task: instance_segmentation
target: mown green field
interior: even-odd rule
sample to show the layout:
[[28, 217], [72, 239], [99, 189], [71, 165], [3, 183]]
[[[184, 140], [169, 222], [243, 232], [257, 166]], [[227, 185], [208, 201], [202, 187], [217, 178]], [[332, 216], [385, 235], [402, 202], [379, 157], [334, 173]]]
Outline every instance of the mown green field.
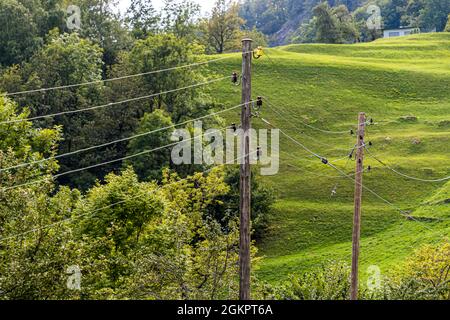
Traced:
[[[269, 99], [275, 107], [263, 106], [261, 116], [305, 144], [311, 150], [332, 160], [344, 157], [357, 141], [350, 133], [328, 134], [306, 127], [304, 123], [323, 129], [342, 131], [348, 131], [356, 125], [358, 112], [364, 111], [376, 124], [367, 128], [367, 140], [372, 142], [371, 152], [392, 167], [406, 174], [426, 179], [436, 179], [450, 175], [450, 33], [417, 35], [377, 41], [368, 44], [346, 45], [293, 45], [266, 50], [267, 55], [254, 62], [253, 87], [254, 96], [260, 95]], [[278, 175], [263, 178], [263, 182], [272, 185], [279, 197], [271, 216], [269, 229], [261, 242], [257, 243], [262, 260], [256, 275], [270, 282], [281, 282], [291, 273], [307, 270], [331, 259], [341, 259], [350, 263], [354, 183], [310, 156], [297, 145], [281, 136], [281, 167]], [[365, 191], [363, 202], [361, 254], [361, 277], [364, 279], [368, 265], [378, 265], [384, 274], [398, 265], [421, 244], [437, 242], [450, 234], [450, 183], [440, 182], [434, 183], [412, 180], [396, 175], [368, 156], [365, 163], [373, 168], [364, 174], [364, 184], [399, 208], [411, 214], [416, 220], [406, 219], [398, 210]], [[240, 103], [240, 88], [223, 83], [212, 88], [212, 92], [225, 107]], [[240, 70], [240, 54], [210, 66], [218, 76]], [[335, 164], [350, 174], [354, 169], [354, 161], [341, 160]], [[268, 127], [259, 119], [253, 119], [253, 126], [259, 128]], [[227, 115], [227, 121], [239, 122], [237, 113]], [[337, 195], [332, 198], [331, 190], [336, 186]]]

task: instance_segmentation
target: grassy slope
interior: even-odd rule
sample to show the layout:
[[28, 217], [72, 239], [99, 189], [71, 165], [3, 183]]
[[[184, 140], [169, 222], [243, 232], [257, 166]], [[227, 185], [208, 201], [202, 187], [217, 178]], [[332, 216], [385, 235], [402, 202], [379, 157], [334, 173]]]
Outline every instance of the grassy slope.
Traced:
[[[347, 130], [355, 124], [358, 112], [364, 111], [379, 124], [368, 128], [368, 139], [374, 143], [372, 151], [390, 165], [403, 172], [428, 179], [450, 175], [450, 33], [421, 35], [377, 41], [369, 44], [347, 45], [294, 45], [266, 50], [270, 58], [264, 57], [254, 62], [254, 94], [266, 96], [286, 114], [284, 119], [265, 105], [262, 116], [303, 142], [314, 151], [330, 158], [341, 158], [356, 143], [352, 135], [328, 135], [303, 126], [301, 122], [306, 122], [318, 127], [336, 130]], [[258, 245], [263, 260], [258, 273], [263, 279], [274, 282], [282, 280], [290, 273], [305, 270], [330, 259], [350, 259], [351, 249], [353, 182], [347, 179], [337, 178], [337, 172], [320, 164], [288, 140], [281, 138], [281, 169], [279, 175], [264, 178], [264, 182], [274, 186], [280, 196], [272, 214], [270, 227], [265, 237]], [[398, 212], [367, 192], [364, 196], [361, 253], [363, 278], [366, 266], [376, 264], [384, 271], [399, 263], [417, 246], [426, 242], [434, 242], [450, 234], [450, 208], [448, 202], [450, 185], [443, 183], [426, 183], [402, 178], [383, 168], [372, 159], [367, 159], [366, 164], [375, 168], [364, 176], [364, 183], [403, 210], [410, 210], [421, 222], [405, 220]], [[214, 94], [226, 105], [238, 104], [240, 97], [239, 88], [223, 84], [213, 89]], [[239, 56], [211, 66], [218, 73], [239, 70]], [[336, 163], [349, 173], [355, 164], [344, 161]], [[238, 114], [230, 114], [228, 121], [238, 122]], [[330, 191], [337, 184], [337, 197], [330, 197]], [[417, 121], [402, 120], [403, 116], [416, 116]], [[254, 119], [254, 127], [265, 127], [262, 122]], [[425, 219], [429, 217], [442, 219]]]

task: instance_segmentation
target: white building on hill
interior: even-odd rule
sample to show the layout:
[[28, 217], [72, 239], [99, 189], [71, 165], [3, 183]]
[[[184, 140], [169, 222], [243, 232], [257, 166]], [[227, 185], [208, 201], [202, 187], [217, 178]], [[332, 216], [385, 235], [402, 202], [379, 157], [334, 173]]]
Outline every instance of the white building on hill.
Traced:
[[417, 34], [420, 33], [420, 29], [419, 28], [411, 27], [401, 27], [397, 29], [389, 29], [383, 30], [384, 36], [384, 38], [390, 38], [394, 37], [405, 36], [413, 34]]

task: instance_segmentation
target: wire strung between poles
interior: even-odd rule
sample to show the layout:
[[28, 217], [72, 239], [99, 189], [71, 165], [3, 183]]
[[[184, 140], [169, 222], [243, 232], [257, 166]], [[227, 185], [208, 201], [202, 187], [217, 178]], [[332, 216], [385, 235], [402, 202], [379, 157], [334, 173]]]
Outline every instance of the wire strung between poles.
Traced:
[[[164, 149], [170, 147], [175, 146], [181, 142], [186, 142], [195, 140], [197, 138], [205, 136], [201, 134], [185, 140], [179, 141], [163, 146], [147, 150], [117, 159], [111, 160], [97, 164], [92, 165], [81, 168], [68, 171], [52, 176], [51, 177], [25, 183], [4, 188], [0, 189], [4, 192], [9, 190], [41, 183], [45, 182], [49, 182], [63, 176], [83, 171], [102, 166], [122, 161], [126, 160], [147, 154]], [[220, 129], [221, 131], [230, 128], [230, 126], [228, 126]], [[212, 134], [212, 132], [209, 133]]]
[[204, 65], [232, 58], [235, 56], [229, 56], [223, 57], [202, 62], [194, 63], [186, 65], [179, 66], [163, 69], [146, 72], [140, 73], [119, 77], [111, 78], [103, 80], [98, 80], [80, 83], [74, 84], [51, 87], [21, 91], [9, 93], [6, 93], [5, 96], [13, 96], [25, 94], [50, 91], [71, 88], [91, 85], [110, 82], [132, 78], [148, 75], [171, 71], [193, 67]]
[[[340, 135], [347, 134], [350, 132], [350, 128], [349, 130], [341, 131], [334, 131], [322, 129], [311, 125], [303, 121], [296, 119], [298, 121], [305, 126], [312, 129], [323, 133], [329, 134], [333, 134]], [[275, 108], [277, 107], [272, 103], [269, 100], [269, 99], [263, 96], [263, 99], [270, 105]]]
[[124, 100], [96, 106], [81, 109], [65, 111], [57, 113], [39, 116], [29, 118], [6, 121], [0, 122], [0, 125], [23, 122], [26, 121], [32, 121], [40, 119], [50, 118], [58, 116], [72, 114], [104, 108], [126, 103], [137, 101], [154, 97], [158, 96], [188, 89], [202, 86], [207, 85], [228, 79], [229, 79], [229, 76], [219, 78], [210, 80], [204, 82], [195, 84], [183, 87], [165, 91], [148, 95]]
[[132, 136], [93, 146], [81, 149], [47, 158], [31, 162], [27, 162], [5, 168], [0, 169], [0, 173], [10, 170], [19, 168], [24, 167], [35, 164], [39, 164], [47, 161], [54, 160], [68, 156], [77, 154], [88, 151], [118, 143], [122, 142], [127, 141], [159, 132], [179, 126], [210, 117], [241, 107], [244, 104], [240, 104], [217, 112], [216, 112], [194, 119], [189, 120], [173, 125], [160, 128], [150, 131], [138, 134]]
[[[137, 198], [143, 195], [139, 194], [128, 199], [122, 200], [103, 207], [97, 209], [81, 215], [69, 217], [60, 221], [50, 224], [24, 232], [10, 236], [2, 238], [0, 238], [0, 243], [4, 241], [22, 236], [31, 233], [46, 229], [54, 226], [72, 221], [75, 219], [81, 218], [90, 215], [92, 215], [98, 212], [115, 206]], [[232, 164], [237, 161], [249, 155], [255, 154], [258, 151], [253, 151], [249, 153], [241, 156], [234, 159], [229, 162], [225, 162], [223, 165]], [[200, 173], [204, 174], [208, 173], [217, 167], [222, 166], [220, 165], [216, 165], [211, 168], [201, 172]], [[153, 194], [160, 190], [164, 187], [171, 185], [172, 183], [167, 185], [159, 187], [155, 190], [149, 193], [149, 195]], [[186, 177], [175, 182], [178, 183], [181, 181], [187, 180], [192, 177]], [[93, 216], [89, 218], [93, 218]]]
[[[322, 160], [327, 159], [315, 153], [303, 145], [302, 143], [291, 137], [290, 138], [291, 140], [296, 141], [299, 146], [300, 146], [306, 151], [318, 158], [321, 159], [323, 163], [337, 171], [342, 175], [348, 178], [357, 183], [366, 190], [381, 200], [386, 203], [408, 219], [412, 220], [419, 223], [426, 228], [434, 232], [434, 230], [420, 221], [414, 217], [409, 213], [403, 210], [388, 200], [384, 198], [377, 193], [371, 189], [360, 183], [354, 178], [348, 175], [340, 169], [334, 165], [327, 161]], [[444, 219], [439, 219], [440, 221], [444, 221]], [[442, 237], [446, 237], [443, 234]]]
[[368, 152], [370, 158], [374, 159], [375, 160], [388, 169], [398, 175], [404, 177], [408, 179], [424, 182], [443, 182], [449, 180], [450, 180], [450, 176], [444, 177], [445, 178], [433, 179], [424, 179], [408, 175], [398, 171], [395, 169], [391, 167], [382, 161], [376, 156], [367, 148], [366, 147], [366, 151]]
[[293, 126], [296, 131], [300, 134], [306, 137], [307, 137], [316, 143], [323, 145], [327, 147], [332, 148], [336, 150], [345, 151], [347, 152], [353, 150], [353, 148], [346, 149], [337, 147], [320, 141], [304, 133], [297, 126], [297, 125], [292, 122], [277, 109], [277, 107], [272, 107], [271, 104], [268, 104], [269, 109], [271, 110], [279, 116], [284, 120]]

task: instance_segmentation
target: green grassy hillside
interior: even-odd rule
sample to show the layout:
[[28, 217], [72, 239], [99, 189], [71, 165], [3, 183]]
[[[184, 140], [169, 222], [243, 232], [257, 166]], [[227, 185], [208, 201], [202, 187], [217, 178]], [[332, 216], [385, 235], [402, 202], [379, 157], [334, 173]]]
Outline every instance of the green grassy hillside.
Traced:
[[[348, 131], [356, 125], [358, 112], [363, 111], [377, 123], [367, 128], [368, 141], [374, 143], [370, 151], [395, 169], [406, 174], [426, 179], [436, 179], [450, 175], [450, 33], [418, 35], [377, 41], [369, 44], [347, 45], [295, 45], [265, 50], [269, 54], [254, 62], [254, 96], [261, 95], [267, 97], [276, 107], [274, 111], [265, 104], [261, 116], [299, 140], [312, 150], [331, 159], [343, 158], [357, 141], [349, 134], [327, 134], [307, 127], [303, 123], [329, 130]], [[339, 173], [317, 161], [292, 142], [281, 137], [281, 169], [279, 175], [263, 178], [264, 182], [273, 186], [279, 197], [271, 216], [270, 226], [263, 240], [258, 244], [259, 254], [263, 257], [258, 274], [261, 278], [273, 282], [281, 281], [290, 273], [309, 269], [330, 259], [342, 259], [350, 262], [354, 181], [339, 177]], [[443, 182], [434, 183], [412, 180], [396, 175], [368, 156], [365, 163], [373, 168], [364, 175], [364, 184], [399, 208], [411, 214], [415, 219], [407, 219], [396, 210], [368, 192], [364, 192], [362, 220], [361, 273], [363, 279], [367, 265], [378, 265], [384, 273], [398, 264], [416, 248], [423, 243], [435, 242], [450, 234], [450, 185]], [[240, 88], [222, 84], [211, 90], [225, 106], [240, 103]], [[210, 66], [218, 74], [239, 70], [240, 56]], [[341, 160], [335, 164], [350, 174], [354, 169], [354, 161]], [[229, 114], [227, 121], [239, 122], [237, 114]], [[258, 119], [252, 119], [255, 127], [267, 127]], [[331, 191], [336, 185], [337, 195], [332, 198]]]

